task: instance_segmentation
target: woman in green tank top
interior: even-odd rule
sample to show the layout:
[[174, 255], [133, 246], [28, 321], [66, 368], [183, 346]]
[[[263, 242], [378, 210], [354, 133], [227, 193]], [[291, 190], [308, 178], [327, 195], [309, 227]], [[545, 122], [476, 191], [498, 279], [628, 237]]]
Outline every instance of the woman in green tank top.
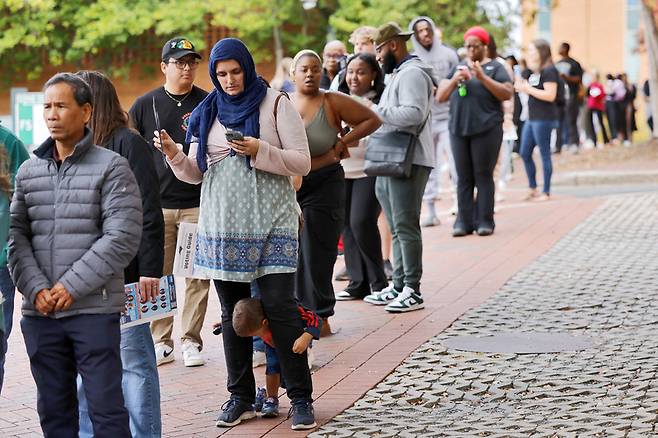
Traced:
[[[296, 295], [305, 307], [313, 310], [324, 320], [323, 333], [328, 335], [331, 331], [327, 319], [334, 314], [335, 299], [332, 281], [333, 268], [336, 260], [338, 240], [344, 225], [345, 201], [345, 189], [344, 172], [339, 160], [349, 157], [348, 146], [356, 146], [361, 138], [368, 136], [380, 126], [381, 122], [374, 112], [355, 100], [342, 94], [320, 90], [320, 81], [322, 73], [322, 63], [320, 57], [312, 50], [303, 50], [296, 55], [291, 66], [291, 72], [297, 91], [292, 96], [293, 103], [300, 114], [305, 124], [311, 158], [311, 173], [296, 182], [297, 200], [303, 212], [304, 226], [300, 235], [299, 260], [296, 278]], [[343, 131], [342, 126], [350, 127]]]

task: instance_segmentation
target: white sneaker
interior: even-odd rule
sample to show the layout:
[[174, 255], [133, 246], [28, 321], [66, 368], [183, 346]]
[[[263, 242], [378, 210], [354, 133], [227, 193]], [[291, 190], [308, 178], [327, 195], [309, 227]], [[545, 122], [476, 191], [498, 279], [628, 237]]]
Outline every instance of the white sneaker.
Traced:
[[338, 301], [346, 301], [357, 300], [358, 298], [352, 295], [347, 291], [343, 290], [335, 294], [335, 299]]
[[385, 305], [391, 302], [398, 297], [398, 295], [401, 293], [394, 289], [393, 283], [390, 283], [389, 286], [379, 292], [374, 292], [364, 298], [364, 302], [375, 305]]
[[308, 348], [307, 351], [307, 358], [309, 370], [310, 370], [313, 368], [314, 358], [313, 348]]
[[440, 221], [439, 218], [434, 215], [428, 215], [424, 217], [423, 217], [420, 222], [421, 227], [430, 227], [440, 225]]
[[154, 345], [156, 358], [156, 362], [157, 366], [159, 366], [174, 361], [173, 348], [168, 346], [164, 343], [158, 343]]
[[396, 299], [389, 303], [385, 308], [386, 311], [393, 313], [399, 313], [419, 310], [425, 307], [424, 302], [420, 294], [416, 293], [412, 288], [405, 286], [402, 292], [398, 295]]
[[631, 142], [629, 140], [625, 140], [623, 143], [624, 146], [627, 147], [631, 147]]
[[188, 340], [183, 340], [181, 348], [183, 356], [184, 364], [187, 367], [196, 367], [204, 365], [205, 361], [201, 354], [200, 349], [201, 349], [200, 345], [192, 341]]
[[266, 364], [266, 356], [265, 352], [257, 351], [253, 351], [252, 362], [252, 367], [255, 368], [262, 366]]

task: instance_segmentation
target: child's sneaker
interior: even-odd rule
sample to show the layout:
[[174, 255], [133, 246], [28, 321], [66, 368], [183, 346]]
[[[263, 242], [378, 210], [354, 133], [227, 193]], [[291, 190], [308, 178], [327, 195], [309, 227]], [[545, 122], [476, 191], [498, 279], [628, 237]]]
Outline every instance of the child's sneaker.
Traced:
[[272, 397], [267, 397], [264, 401], [262, 405], [261, 416], [267, 418], [273, 418], [279, 416], [279, 402], [278, 398]]
[[399, 313], [419, 310], [425, 307], [424, 302], [420, 294], [415, 292], [412, 288], [405, 286], [402, 293], [399, 294], [396, 299], [391, 302], [385, 308], [386, 311], [394, 313]]
[[254, 406], [255, 411], [257, 412], [261, 412], [264, 402], [266, 398], [266, 389], [264, 388], [257, 388]]
[[317, 426], [314, 415], [314, 409], [310, 400], [293, 400], [292, 405], [289, 412], [288, 417], [292, 416], [292, 424], [291, 428], [294, 430], [300, 430], [311, 429]]
[[387, 287], [379, 292], [375, 292], [365, 297], [363, 301], [375, 305], [385, 305], [391, 302], [397, 298], [400, 292], [395, 289], [392, 283]]

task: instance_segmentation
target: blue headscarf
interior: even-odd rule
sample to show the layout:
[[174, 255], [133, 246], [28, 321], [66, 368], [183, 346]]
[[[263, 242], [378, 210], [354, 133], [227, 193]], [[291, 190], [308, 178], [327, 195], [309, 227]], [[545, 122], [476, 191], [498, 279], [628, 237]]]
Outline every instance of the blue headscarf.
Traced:
[[[207, 168], [207, 142], [209, 133], [215, 118], [225, 127], [242, 132], [246, 136], [260, 138], [259, 108], [262, 101], [266, 96], [268, 85], [256, 72], [254, 60], [245, 44], [237, 38], [226, 38], [217, 42], [211, 52], [209, 62], [209, 74], [215, 89], [195, 108], [190, 117], [186, 138], [187, 143], [192, 142], [192, 137], [196, 137], [198, 144], [197, 157], [197, 164], [201, 172], [205, 172]], [[244, 91], [238, 95], [232, 96], [224, 92], [217, 78], [215, 69], [217, 61], [234, 60], [239, 63], [244, 74]], [[246, 157], [248, 167], [250, 168], [250, 157]], [[230, 155], [235, 155], [235, 151], [231, 150]]]

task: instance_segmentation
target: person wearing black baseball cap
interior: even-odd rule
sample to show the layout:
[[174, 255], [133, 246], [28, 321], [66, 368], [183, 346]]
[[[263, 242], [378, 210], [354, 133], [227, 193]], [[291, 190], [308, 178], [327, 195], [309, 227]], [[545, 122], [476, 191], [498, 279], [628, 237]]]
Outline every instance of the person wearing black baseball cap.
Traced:
[[[151, 143], [155, 131], [166, 130], [175, 142], [183, 145], [183, 151], [187, 156], [190, 145], [185, 141], [188, 121], [194, 108], [206, 97], [207, 92], [193, 85], [201, 58], [190, 39], [177, 37], [166, 42], [163, 47], [160, 67], [165, 79], [164, 85], [138, 98], [129, 112], [132, 123], [139, 133]], [[164, 266], [163, 275], [172, 274], [179, 223], [196, 223], [198, 219], [200, 198], [200, 185], [188, 184], [177, 179], [167, 164], [160, 150], [152, 148], [155, 165], [159, 177], [161, 202], [165, 224]], [[182, 325], [182, 346], [184, 365], [189, 366], [199, 366], [205, 363], [201, 355], [202, 341], [200, 333], [205, 316], [208, 296], [209, 280], [186, 279], [185, 303], [181, 313]], [[173, 317], [151, 322], [151, 329], [154, 339], [157, 364], [161, 365], [174, 360], [172, 335], [173, 327]]]

